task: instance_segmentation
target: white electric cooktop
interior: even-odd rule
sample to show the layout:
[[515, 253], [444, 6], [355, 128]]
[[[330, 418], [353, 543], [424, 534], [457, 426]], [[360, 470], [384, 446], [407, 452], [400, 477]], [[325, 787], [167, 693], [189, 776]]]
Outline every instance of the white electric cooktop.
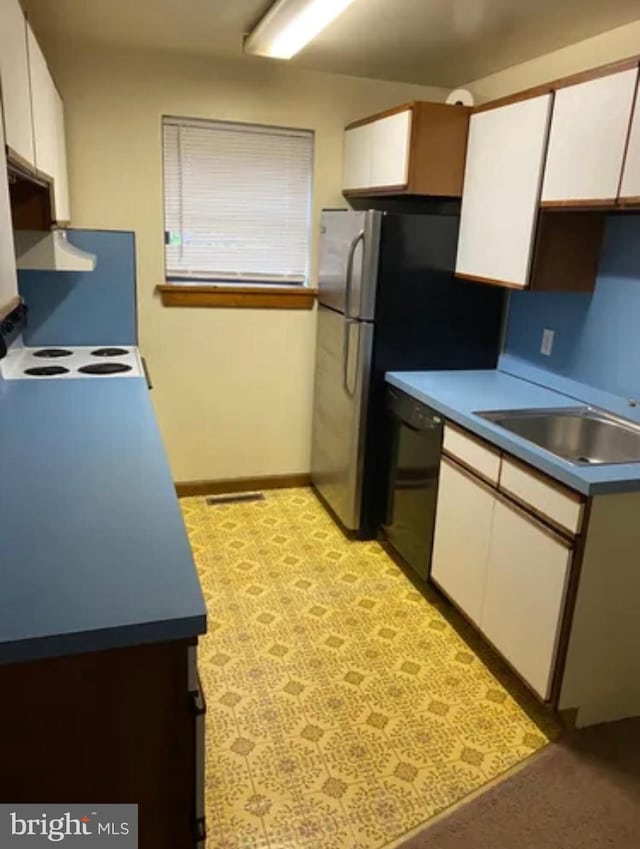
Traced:
[[0, 376], [5, 380], [24, 379], [38, 380], [55, 378], [62, 379], [71, 379], [117, 377], [144, 377], [144, 371], [137, 348], [129, 346], [92, 346], [70, 347], [65, 346], [35, 347], [26, 347], [18, 344], [11, 347], [4, 359], [0, 361]]

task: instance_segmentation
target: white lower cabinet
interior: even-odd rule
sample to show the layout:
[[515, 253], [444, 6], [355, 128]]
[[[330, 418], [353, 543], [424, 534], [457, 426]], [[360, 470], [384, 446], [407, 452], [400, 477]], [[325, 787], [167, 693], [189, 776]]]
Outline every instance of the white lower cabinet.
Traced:
[[[487, 565], [483, 607], [480, 628], [487, 637], [537, 693], [546, 701], [550, 696], [560, 629], [563, 617], [569, 572], [573, 552], [569, 545], [530, 517], [496, 498]], [[459, 527], [459, 534], [466, 534], [466, 527]]]
[[457, 468], [444, 457], [441, 466], [435, 536], [431, 572], [431, 577], [449, 597], [473, 622], [480, 625], [493, 514], [496, 498], [488, 487]]
[[447, 456], [442, 456], [431, 572], [431, 579], [478, 628], [538, 695], [545, 701], [550, 699], [560, 632], [564, 618], [566, 597], [575, 543], [557, 533], [503, 493], [458, 464]]

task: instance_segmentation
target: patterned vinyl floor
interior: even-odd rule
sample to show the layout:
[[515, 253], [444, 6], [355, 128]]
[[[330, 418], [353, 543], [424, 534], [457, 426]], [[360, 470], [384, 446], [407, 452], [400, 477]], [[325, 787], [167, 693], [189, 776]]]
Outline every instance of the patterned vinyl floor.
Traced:
[[490, 657], [466, 631], [436, 596], [423, 597], [376, 542], [347, 542], [309, 490], [267, 492], [265, 502], [208, 506], [203, 498], [182, 499], [182, 507], [209, 610], [209, 633], [200, 643], [200, 669], [207, 699], [207, 789], [208, 849], [374, 849], [390, 843], [544, 746], [556, 728], [503, 669], [489, 669]]

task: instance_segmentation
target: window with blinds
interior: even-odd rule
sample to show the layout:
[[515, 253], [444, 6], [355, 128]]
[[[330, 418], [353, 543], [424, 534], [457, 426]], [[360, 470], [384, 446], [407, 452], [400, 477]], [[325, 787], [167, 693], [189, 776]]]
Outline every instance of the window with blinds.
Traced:
[[307, 281], [313, 157], [313, 133], [308, 131], [213, 121], [164, 118], [163, 123], [166, 275], [169, 280], [220, 281], [244, 283], [303, 284]]

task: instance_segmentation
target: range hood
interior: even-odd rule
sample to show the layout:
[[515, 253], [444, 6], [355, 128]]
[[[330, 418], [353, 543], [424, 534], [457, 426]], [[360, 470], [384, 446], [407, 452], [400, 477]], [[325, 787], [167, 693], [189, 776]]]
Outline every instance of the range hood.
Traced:
[[15, 230], [13, 235], [16, 255], [16, 265], [19, 270], [42, 270], [83, 272], [95, 270], [97, 259], [95, 255], [81, 250], [68, 241], [66, 231], [62, 229], [56, 229], [48, 232], [27, 230]]

